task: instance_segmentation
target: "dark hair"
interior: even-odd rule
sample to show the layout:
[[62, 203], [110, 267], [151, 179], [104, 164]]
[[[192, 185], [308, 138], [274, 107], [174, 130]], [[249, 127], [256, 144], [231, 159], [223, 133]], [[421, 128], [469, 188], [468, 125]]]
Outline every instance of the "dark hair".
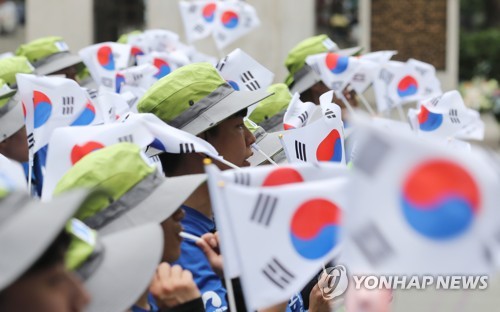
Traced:
[[24, 275], [30, 274], [42, 270], [46, 269], [59, 263], [64, 261], [64, 257], [70, 243], [70, 237], [68, 233], [63, 230], [56, 238], [37, 261], [26, 271]]

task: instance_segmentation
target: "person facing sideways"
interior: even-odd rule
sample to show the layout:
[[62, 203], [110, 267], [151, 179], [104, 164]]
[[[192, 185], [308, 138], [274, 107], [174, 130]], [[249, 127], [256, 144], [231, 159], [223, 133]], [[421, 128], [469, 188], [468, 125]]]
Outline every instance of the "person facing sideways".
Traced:
[[68, 46], [62, 37], [53, 36], [40, 38], [19, 46], [15, 53], [17, 56], [25, 56], [35, 68], [35, 74], [40, 75], [64, 75], [66, 78], [74, 80], [78, 82], [77, 75], [85, 68], [79, 55], [71, 53]]
[[[361, 48], [357, 47], [341, 50], [328, 36], [323, 34], [305, 39], [292, 48], [285, 59], [285, 65], [289, 73], [285, 80], [285, 84], [289, 87], [292, 94], [298, 92], [300, 95], [300, 99], [304, 102], [311, 102], [319, 106], [319, 97], [330, 90], [321, 80], [319, 76], [315, 72], [306, 62], [306, 58], [309, 56], [322, 53], [332, 52], [347, 56], [353, 55], [360, 52]], [[354, 94], [346, 89], [342, 92], [353, 107], [357, 106], [357, 102], [354, 97]], [[342, 109], [342, 117], [347, 116], [345, 104], [335, 98], [335, 103], [339, 105]]]
[[[255, 136], [245, 127], [244, 118], [247, 113], [247, 107], [257, 103], [271, 95], [264, 90], [250, 91], [236, 91], [223, 79], [212, 65], [207, 63], [197, 63], [185, 66], [164, 77], [153, 85], [138, 103], [138, 112], [143, 113], [153, 113], [167, 124], [195, 135], [212, 144], [223, 158], [239, 167], [249, 166], [248, 158], [253, 154], [251, 146], [255, 141]], [[226, 291], [220, 277], [213, 269], [202, 248], [192, 241], [184, 240], [181, 246], [181, 255], [177, 263], [192, 273], [195, 281], [202, 294], [206, 311], [222, 312], [228, 310]], [[182, 224], [186, 232], [198, 236], [216, 232], [207, 184], [203, 183], [184, 203], [182, 207], [186, 214]], [[171, 177], [204, 172], [203, 160], [206, 156], [202, 154], [189, 152], [184, 154], [161, 153], [159, 156], [165, 175]], [[236, 303], [238, 311], [246, 311], [240, 287], [236, 287]], [[302, 298], [298, 297], [290, 301], [292, 309], [287, 306], [288, 311], [301, 311]], [[219, 169], [226, 170], [228, 166], [214, 160]]]
[[[162, 226], [163, 252], [160, 258], [156, 259], [156, 266], [161, 261], [150, 287], [145, 285], [152, 280], [145, 273], [146, 284], [137, 283], [136, 288], [137, 297], [130, 296], [129, 308], [135, 303], [131, 311], [156, 311], [173, 308], [177, 311], [204, 311], [200, 293], [190, 272], [182, 269], [180, 265], [170, 265], [180, 257], [182, 239], [179, 235], [182, 229], [180, 222], [184, 216], [184, 211], [178, 207], [207, 179], [204, 174], [187, 175], [178, 177], [166, 178], [157, 166], [151, 164], [146, 156], [137, 145], [130, 143], [119, 143], [88, 154], [72, 167], [62, 178], [57, 185], [54, 194], [61, 194], [70, 190], [82, 188], [101, 189], [106, 192], [99, 197], [95, 197], [78, 211], [76, 217], [105, 237], [117, 232], [153, 222]], [[143, 249], [148, 249], [150, 244], [146, 243], [140, 249], [127, 248], [140, 258]], [[96, 305], [96, 311], [104, 305]]]
[[21, 163], [29, 161], [29, 155], [27, 138], [22, 105], [15, 90], [10, 89], [4, 82], [0, 80], [0, 153], [6, 157]]

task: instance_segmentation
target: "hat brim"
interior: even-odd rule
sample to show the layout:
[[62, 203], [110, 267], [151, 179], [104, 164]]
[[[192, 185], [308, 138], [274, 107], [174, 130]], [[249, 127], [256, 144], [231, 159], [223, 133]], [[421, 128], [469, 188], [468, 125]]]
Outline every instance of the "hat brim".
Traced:
[[30, 199], [24, 207], [17, 207], [20, 211], [16, 212], [14, 216], [0, 226], [0, 249], [2, 252], [0, 259], [0, 273], [2, 277], [0, 280], [0, 290], [8, 286], [18, 278], [34, 264], [61, 232], [67, 222], [76, 212], [90, 193], [83, 191], [72, 191], [58, 197], [47, 203], [43, 203]]
[[206, 179], [206, 174], [196, 174], [194, 175], [189, 175], [176, 177], [166, 178], [164, 182], [160, 185], [142, 202], [111, 222], [107, 224], [99, 230], [100, 235], [105, 235], [132, 227], [148, 223], [161, 223], [173, 214], [185, 201]]
[[130, 308], [148, 288], [156, 268], [160, 262], [163, 249], [163, 233], [161, 227], [156, 224], [149, 224], [119, 232], [103, 237], [101, 241], [104, 250], [103, 259], [98, 267], [84, 283], [86, 289], [91, 297], [91, 302], [85, 311], [124, 311]]
[[261, 89], [262, 90], [250, 91], [234, 91], [229, 94], [220, 101], [181, 128], [181, 129], [194, 135], [197, 135], [215, 126], [229, 117], [240, 111], [253, 105], [274, 94]]
[[77, 65], [83, 62], [80, 56], [75, 54], [65, 53], [61, 53], [59, 57], [47, 63], [40, 66], [35, 69], [35, 73], [39, 75], [48, 75], [59, 71], [72, 66]]
[[[259, 147], [267, 156], [272, 157], [281, 151], [283, 148], [279, 139], [279, 135], [285, 131], [278, 131], [280, 132], [266, 133], [262, 139], [256, 143]], [[258, 152], [254, 152], [254, 153], [248, 160], [252, 166], [257, 166], [267, 161], [267, 158]]]

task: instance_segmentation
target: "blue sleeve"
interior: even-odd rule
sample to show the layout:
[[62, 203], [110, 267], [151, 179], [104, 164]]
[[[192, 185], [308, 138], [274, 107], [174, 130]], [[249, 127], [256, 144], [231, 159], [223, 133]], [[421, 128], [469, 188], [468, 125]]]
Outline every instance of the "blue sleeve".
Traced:
[[181, 245], [181, 255], [179, 259], [176, 263], [180, 265], [185, 269], [191, 271], [195, 282], [200, 290], [205, 307], [206, 312], [222, 312], [228, 310], [228, 304], [226, 298], [226, 290], [217, 274], [212, 269], [207, 259], [202, 251], [195, 243], [188, 240], [184, 240]]
[[291, 298], [286, 309], [286, 312], [303, 312], [305, 311], [302, 297], [300, 293], [297, 293]]

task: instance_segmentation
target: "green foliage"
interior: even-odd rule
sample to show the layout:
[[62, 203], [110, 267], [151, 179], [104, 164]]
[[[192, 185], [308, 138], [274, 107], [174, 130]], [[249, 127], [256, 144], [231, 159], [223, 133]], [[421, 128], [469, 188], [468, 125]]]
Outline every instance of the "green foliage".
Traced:
[[460, 38], [460, 72], [459, 74], [460, 80], [471, 80], [473, 77], [478, 76], [495, 79], [500, 81], [500, 29], [493, 28], [475, 32], [462, 32]]

